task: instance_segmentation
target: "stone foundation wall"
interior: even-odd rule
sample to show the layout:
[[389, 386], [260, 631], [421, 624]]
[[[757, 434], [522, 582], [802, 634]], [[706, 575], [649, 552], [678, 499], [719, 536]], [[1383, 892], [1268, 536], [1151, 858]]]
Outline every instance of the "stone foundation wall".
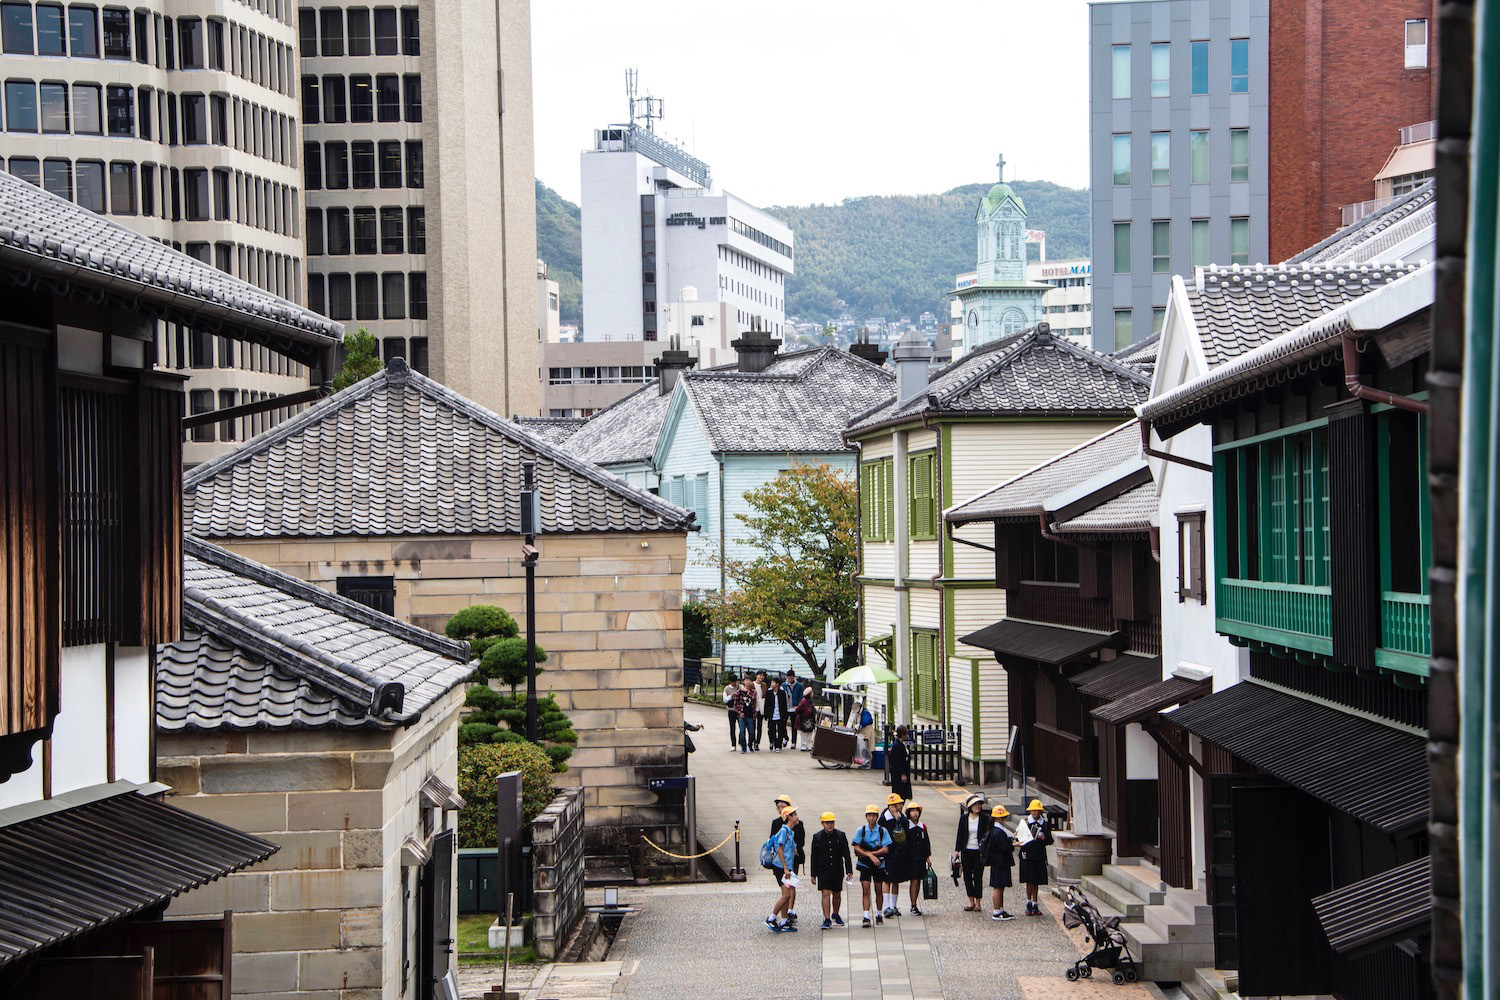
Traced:
[[[542, 535], [536, 581], [538, 642], [549, 656], [538, 679], [539, 691], [554, 693], [581, 738], [567, 772], [556, 776], [559, 787], [582, 787], [591, 852], [622, 853], [643, 829], [662, 845], [682, 844], [682, 804], [662, 804], [648, 788], [649, 779], [686, 772], [682, 727], [681, 578], [687, 556], [684, 534]], [[500, 605], [524, 624], [525, 576], [519, 537], [454, 537], [426, 539], [262, 540], [213, 539], [240, 554], [333, 590], [340, 576], [393, 576], [395, 583], [395, 616], [440, 633], [451, 614], [478, 602]]]
[[582, 791], [576, 787], [563, 790], [531, 824], [532, 843], [534, 935], [538, 957], [548, 960], [555, 959], [582, 915], [585, 891], [584, 844], [585, 813]]
[[[234, 995], [274, 1000], [295, 996], [317, 1000], [393, 1000], [414, 995], [415, 971], [404, 981], [401, 968], [402, 894], [400, 846], [409, 834], [424, 840], [417, 800], [422, 783], [435, 772], [451, 785], [456, 782], [456, 727], [464, 691], [460, 687], [431, 706], [415, 726], [392, 731], [302, 730], [157, 735], [158, 779], [172, 786], [169, 803], [277, 842], [282, 848], [265, 862], [213, 882], [173, 900], [168, 916], [216, 915], [229, 908], [235, 911]], [[416, 938], [415, 911], [405, 929]]]

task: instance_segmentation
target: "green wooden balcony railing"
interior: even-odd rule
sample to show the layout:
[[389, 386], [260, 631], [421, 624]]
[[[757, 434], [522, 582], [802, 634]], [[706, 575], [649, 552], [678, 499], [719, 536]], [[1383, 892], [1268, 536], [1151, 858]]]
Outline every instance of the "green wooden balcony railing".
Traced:
[[1431, 651], [1431, 620], [1430, 597], [1426, 595], [1387, 591], [1381, 593], [1381, 633], [1380, 648], [1376, 653], [1376, 665], [1391, 669], [1424, 676], [1428, 674], [1428, 661]]
[[1217, 595], [1218, 628], [1222, 632], [1248, 639], [1326, 655], [1332, 652], [1331, 588], [1325, 587], [1220, 578], [1218, 582]]

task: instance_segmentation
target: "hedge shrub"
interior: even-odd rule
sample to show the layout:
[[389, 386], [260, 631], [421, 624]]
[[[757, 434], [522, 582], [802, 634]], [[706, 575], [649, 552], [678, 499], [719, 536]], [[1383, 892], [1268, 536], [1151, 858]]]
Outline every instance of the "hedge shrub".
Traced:
[[522, 822], [529, 823], [546, 807], [553, 797], [552, 761], [544, 750], [522, 740], [514, 742], [460, 745], [458, 764], [458, 790], [466, 803], [459, 816], [459, 847], [495, 847], [497, 834], [495, 778], [502, 773], [518, 770], [522, 772]]

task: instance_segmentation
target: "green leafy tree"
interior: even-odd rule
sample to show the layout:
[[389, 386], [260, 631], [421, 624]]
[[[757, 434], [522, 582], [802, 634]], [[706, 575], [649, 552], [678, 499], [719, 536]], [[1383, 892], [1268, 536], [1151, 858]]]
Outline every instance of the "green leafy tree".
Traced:
[[[528, 680], [527, 645], [525, 639], [518, 637], [496, 638], [484, 651], [478, 673], [480, 678], [498, 680], [509, 687], [513, 695], [517, 687]], [[541, 665], [547, 658], [546, 651], [537, 645], [536, 652], [537, 674], [544, 672]]]
[[[467, 713], [460, 728], [459, 741], [461, 746], [486, 743], [525, 743], [526, 703], [524, 694], [499, 692], [485, 685], [475, 685], [470, 688], [466, 696]], [[562, 772], [578, 741], [578, 735], [553, 695], [545, 695], [538, 698], [538, 735], [541, 750], [548, 756], [555, 771]]]
[[450, 638], [469, 641], [472, 655], [482, 659], [490, 648], [501, 640], [519, 636], [519, 627], [512, 615], [496, 605], [477, 604], [461, 610], [450, 619], [445, 627], [445, 634]]
[[726, 574], [733, 586], [727, 594], [710, 596], [704, 603], [712, 621], [733, 642], [773, 641], [786, 644], [799, 654], [814, 674], [820, 666], [815, 648], [823, 641], [826, 620], [831, 618], [842, 636], [854, 635], [857, 627], [857, 590], [850, 578], [858, 563], [858, 492], [852, 478], [823, 463], [793, 466], [765, 485], [744, 494], [751, 512], [735, 515], [749, 528], [748, 544], [758, 553], [753, 559], [727, 561]]
[[546, 807], [553, 797], [552, 763], [541, 749], [522, 741], [518, 743], [461, 745], [458, 754], [458, 791], [466, 803], [459, 813], [458, 836], [460, 848], [494, 848], [497, 840], [496, 794], [495, 781], [498, 774], [519, 770], [522, 775], [522, 822], [529, 823]]
[[712, 656], [712, 624], [704, 607], [697, 602], [686, 602], [683, 606], [684, 659], [699, 660]]
[[342, 366], [333, 378], [332, 387], [334, 391], [340, 391], [380, 371], [382, 367], [378, 351], [378, 340], [362, 326], [356, 333], [346, 336], [343, 341], [344, 359]]

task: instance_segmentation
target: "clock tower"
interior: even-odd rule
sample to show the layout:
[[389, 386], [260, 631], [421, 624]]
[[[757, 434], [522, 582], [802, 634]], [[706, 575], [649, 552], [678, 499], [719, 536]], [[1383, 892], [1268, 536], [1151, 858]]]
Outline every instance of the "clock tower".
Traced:
[[1043, 320], [1042, 297], [1051, 286], [1026, 280], [1025, 236], [1028, 218], [1024, 202], [1004, 180], [1004, 155], [998, 158], [999, 180], [979, 202], [976, 212], [977, 246], [976, 283], [951, 292], [963, 306], [963, 341], [965, 354], [983, 344], [1018, 334]]

